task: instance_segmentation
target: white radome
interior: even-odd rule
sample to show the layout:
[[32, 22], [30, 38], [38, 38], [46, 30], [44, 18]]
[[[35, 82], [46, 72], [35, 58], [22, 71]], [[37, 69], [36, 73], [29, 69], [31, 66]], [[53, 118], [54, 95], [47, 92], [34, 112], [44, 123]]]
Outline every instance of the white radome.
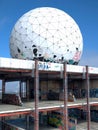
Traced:
[[55, 8], [45, 7], [40, 7], [42, 8], [37, 8], [30, 11], [25, 14], [18, 20], [13, 29], [11, 34], [10, 41], [10, 51], [11, 55], [13, 58], [26, 59], [35, 60], [33, 59], [37, 58], [42, 61], [59, 62], [66, 62], [70, 64], [78, 64], [78, 63], [80, 60], [82, 54], [83, 46], [83, 42], [82, 35], [78, 26], [71, 16], [70, 16], [66, 13], [65, 12]]

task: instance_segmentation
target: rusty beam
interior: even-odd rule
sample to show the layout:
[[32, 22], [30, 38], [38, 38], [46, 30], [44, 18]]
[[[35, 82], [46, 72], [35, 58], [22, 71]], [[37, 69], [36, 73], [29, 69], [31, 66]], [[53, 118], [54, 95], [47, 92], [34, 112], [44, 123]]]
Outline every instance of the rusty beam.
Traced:
[[40, 109], [39, 108], [39, 112], [45, 112], [54, 111], [58, 111], [62, 109], [62, 107], [52, 107], [50, 108], [46, 108], [42, 109], [44, 108]]
[[[43, 112], [56, 111], [62, 110], [64, 107], [60, 107], [62, 106], [58, 107], [46, 108], [42, 109], [44, 108], [40, 109], [39, 108], [39, 112]], [[76, 106], [69, 106], [66, 108], [77, 108], [82, 109], [83, 106], [82, 105], [78, 105]]]
[[63, 123], [64, 127], [64, 130], [68, 130], [68, 110], [67, 106], [69, 105], [67, 105], [68, 99], [68, 90], [67, 77], [67, 67], [65, 62], [63, 65], [64, 68], [63, 81], [64, 95], [64, 104], [63, 115], [63, 119], [64, 125]]
[[38, 60], [35, 60], [35, 65], [34, 78], [34, 86], [35, 94], [34, 98], [35, 104], [35, 112], [34, 115], [35, 113], [34, 120], [34, 130], [39, 130], [39, 111], [38, 107], [39, 101], [39, 77], [38, 64]]
[[0, 113], [0, 117], [6, 117], [10, 116], [23, 115], [27, 115], [33, 113], [30, 111], [20, 111], [22, 112], [18, 112], [6, 113]]
[[98, 103], [92, 103], [94, 104], [90, 104], [90, 106], [98, 106]]
[[92, 129], [90, 127], [90, 120], [91, 122], [90, 113], [90, 103], [89, 96], [90, 98], [89, 93], [90, 88], [89, 77], [88, 66], [86, 66], [86, 86], [87, 90], [86, 88], [87, 94], [87, 130], [88, 130]]

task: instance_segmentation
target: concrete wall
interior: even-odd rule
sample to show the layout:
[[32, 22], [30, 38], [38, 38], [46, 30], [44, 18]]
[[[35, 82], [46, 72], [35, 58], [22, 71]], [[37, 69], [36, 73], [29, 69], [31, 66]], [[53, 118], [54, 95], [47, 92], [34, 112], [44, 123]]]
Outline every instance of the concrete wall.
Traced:
[[90, 88], [98, 88], [98, 80], [90, 80]]

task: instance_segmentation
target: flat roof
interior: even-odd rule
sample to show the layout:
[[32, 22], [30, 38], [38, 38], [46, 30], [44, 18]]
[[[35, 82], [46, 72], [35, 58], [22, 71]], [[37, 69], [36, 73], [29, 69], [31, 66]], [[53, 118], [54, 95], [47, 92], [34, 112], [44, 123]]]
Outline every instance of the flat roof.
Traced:
[[[25, 70], [33, 70], [35, 67], [35, 61], [29, 60], [25, 60], [10, 58], [2, 58], [1, 56], [0, 61], [0, 70], [5, 69], [10, 69]], [[57, 63], [44, 62], [38, 61], [38, 66], [39, 70], [52, 71], [62, 71], [63, 69], [63, 64]], [[86, 68], [85, 66], [75, 65], [71, 65], [67, 64], [67, 72], [80, 73], [85, 73], [86, 69]], [[88, 67], [89, 69], [89, 74], [98, 74], [98, 68], [94, 67]]]

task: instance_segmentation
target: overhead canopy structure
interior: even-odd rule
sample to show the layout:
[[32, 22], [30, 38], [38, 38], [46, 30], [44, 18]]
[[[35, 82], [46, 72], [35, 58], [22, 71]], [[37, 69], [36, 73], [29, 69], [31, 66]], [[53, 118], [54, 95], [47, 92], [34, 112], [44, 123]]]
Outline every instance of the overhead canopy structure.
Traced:
[[[28, 75], [31, 76], [35, 76], [33, 75], [33, 71], [35, 68], [35, 61], [28, 60], [24, 60], [9, 58], [0, 58], [0, 78], [3, 79], [9, 77], [15, 77], [22, 76], [20, 77]], [[51, 74], [54, 73], [61, 73], [62, 75], [63, 68], [63, 64], [56, 63], [44, 62], [39, 61], [38, 64], [38, 68], [41, 73], [50, 73], [50, 75], [52, 76]], [[75, 75], [77, 79], [78, 77], [79, 79], [79, 74], [81, 76], [83, 76], [83, 75], [86, 71], [86, 67], [84, 66], [71, 65], [67, 65], [67, 70], [66, 70], [69, 75], [70, 73], [70, 78], [76, 78], [74, 77]], [[98, 74], [98, 68], [94, 67], [88, 67], [89, 73], [92, 78], [97, 78]], [[80, 77], [81, 78], [83, 77]]]

